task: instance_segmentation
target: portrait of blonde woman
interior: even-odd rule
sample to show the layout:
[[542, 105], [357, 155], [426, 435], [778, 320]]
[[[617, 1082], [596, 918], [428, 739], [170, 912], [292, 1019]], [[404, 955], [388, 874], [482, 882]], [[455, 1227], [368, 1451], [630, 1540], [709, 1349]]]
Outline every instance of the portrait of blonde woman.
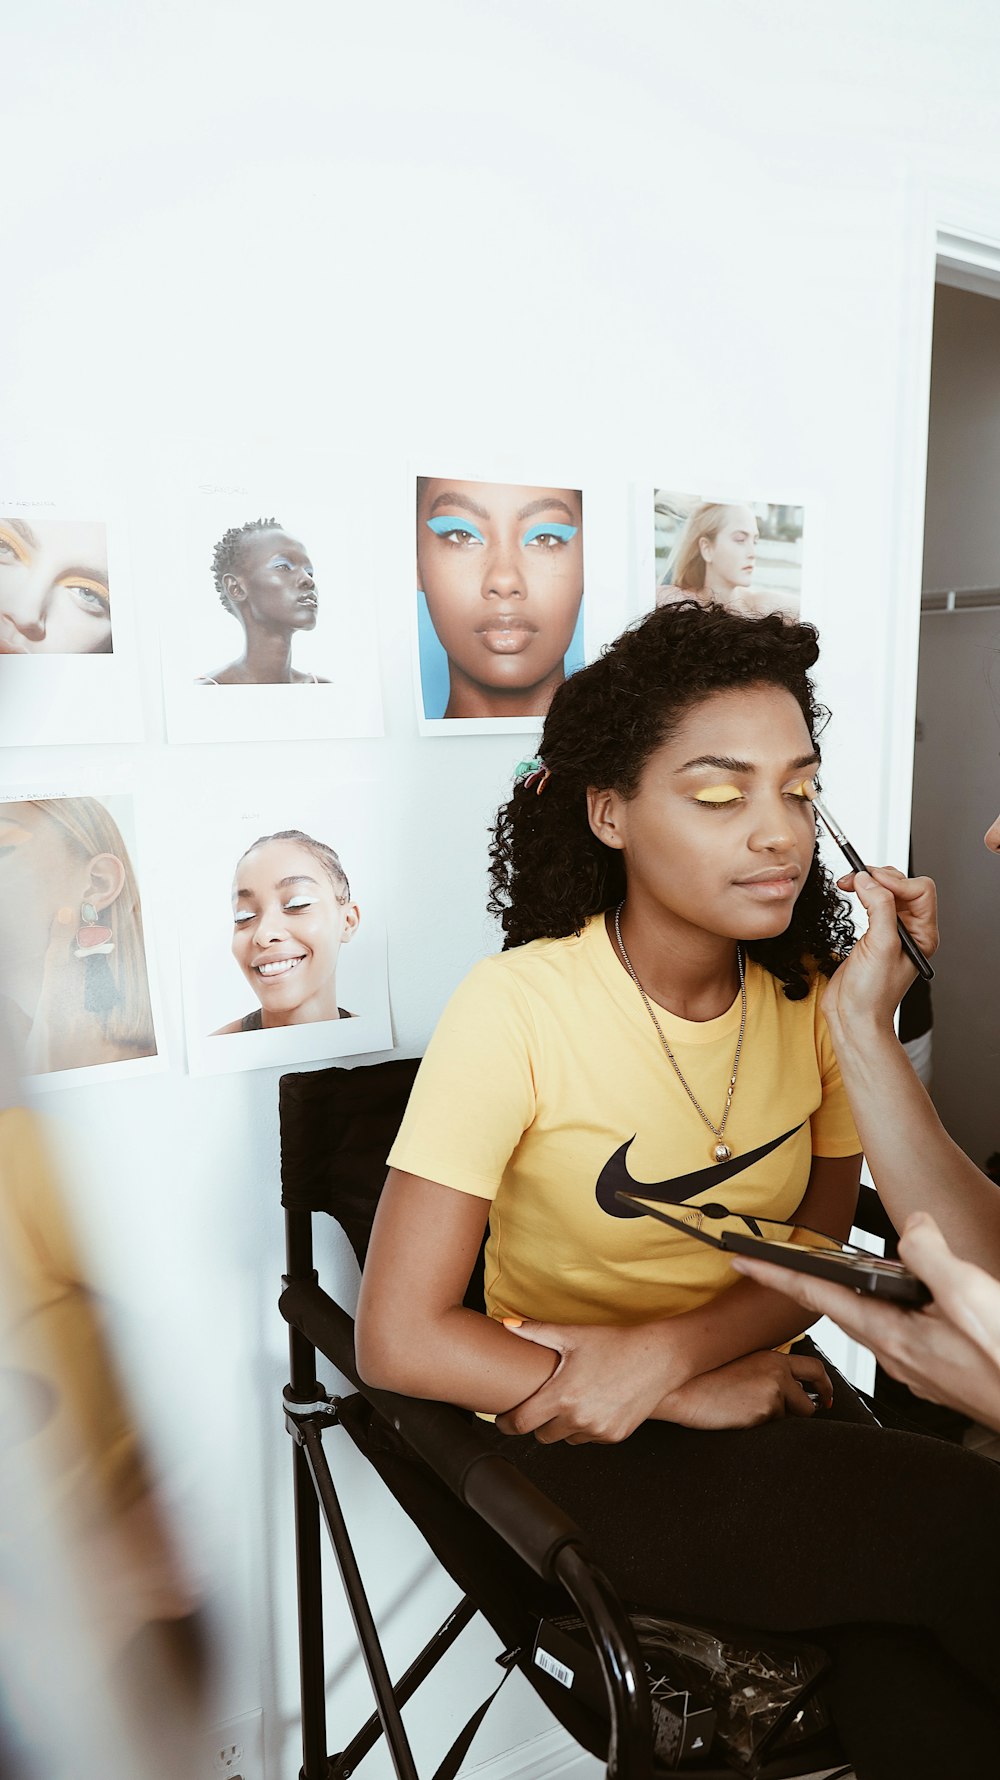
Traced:
[[657, 570], [657, 606], [694, 598], [701, 604], [715, 603], [752, 617], [775, 611], [788, 618], [798, 617], [801, 587], [802, 508], [762, 503], [714, 501], [657, 489], [654, 498]]
[[90, 796], [0, 803], [0, 886], [10, 926], [0, 989], [12, 1036], [20, 1048], [26, 1073], [38, 1074], [127, 1061], [156, 1054], [139, 889], [130, 855], [119, 826], [103, 802]]

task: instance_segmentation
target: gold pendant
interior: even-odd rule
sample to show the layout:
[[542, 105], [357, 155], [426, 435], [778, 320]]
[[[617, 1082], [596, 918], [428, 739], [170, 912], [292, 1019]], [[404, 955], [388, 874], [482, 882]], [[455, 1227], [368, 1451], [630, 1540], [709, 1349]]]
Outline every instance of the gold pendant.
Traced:
[[724, 1163], [731, 1159], [733, 1153], [730, 1147], [723, 1141], [716, 1143], [712, 1152], [713, 1158], [716, 1163]]

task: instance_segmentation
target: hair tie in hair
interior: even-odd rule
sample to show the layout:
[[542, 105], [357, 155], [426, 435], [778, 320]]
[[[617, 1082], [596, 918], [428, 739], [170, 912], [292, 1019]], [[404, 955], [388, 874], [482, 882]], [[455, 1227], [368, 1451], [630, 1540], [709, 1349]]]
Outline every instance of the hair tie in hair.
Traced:
[[551, 770], [539, 756], [518, 763], [514, 774], [515, 782], [521, 782], [526, 790], [535, 789], [537, 795], [541, 795], [551, 777]]

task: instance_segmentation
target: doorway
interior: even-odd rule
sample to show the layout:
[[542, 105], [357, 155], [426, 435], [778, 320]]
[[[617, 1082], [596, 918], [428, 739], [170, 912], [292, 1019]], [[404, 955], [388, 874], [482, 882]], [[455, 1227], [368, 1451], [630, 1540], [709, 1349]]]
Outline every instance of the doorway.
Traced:
[[936, 878], [940, 895], [943, 937], [933, 989], [932, 1097], [946, 1129], [979, 1166], [986, 1167], [1000, 1148], [1000, 864], [981, 846], [981, 836], [1000, 808], [1000, 277], [949, 257], [939, 261], [934, 310], [912, 817], [913, 868]]

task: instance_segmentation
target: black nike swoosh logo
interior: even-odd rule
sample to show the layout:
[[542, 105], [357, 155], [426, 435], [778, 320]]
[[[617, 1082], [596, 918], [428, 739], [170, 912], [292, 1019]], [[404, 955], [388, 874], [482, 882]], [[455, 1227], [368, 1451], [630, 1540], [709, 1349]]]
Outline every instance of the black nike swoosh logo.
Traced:
[[645, 1216], [643, 1210], [622, 1205], [616, 1198], [617, 1191], [631, 1192], [656, 1202], [676, 1204], [684, 1203], [700, 1193], [744, 1171], [771, 1153], [801, 1129], [805, 1121], [749, 1153], [664, 1181], [643, 1184], [632, 1177], [627, 1166], [627, 1155], [635, 1136], [619, 1148], [602, 1168], [596, 1187], [596, 1198], [602, 1210], [617, 1219]]

